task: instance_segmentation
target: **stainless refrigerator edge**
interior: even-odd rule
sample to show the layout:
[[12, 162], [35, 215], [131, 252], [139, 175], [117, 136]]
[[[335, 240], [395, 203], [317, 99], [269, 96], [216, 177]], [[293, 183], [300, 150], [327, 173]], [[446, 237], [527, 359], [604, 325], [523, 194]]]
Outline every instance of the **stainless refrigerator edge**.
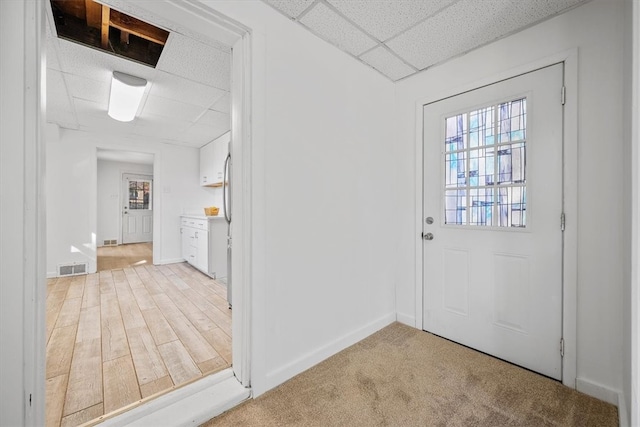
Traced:
[[227, 299], [229, 308], [232, 308], [232, 253], [231, 218], [232, 213], [231, 204], [232, 167], [231, 152], [232, 140], [229, 143], [229, 151], [226, 157], [224, 165], [223, 188], [223, 210], [226, 222], [227, 222]]

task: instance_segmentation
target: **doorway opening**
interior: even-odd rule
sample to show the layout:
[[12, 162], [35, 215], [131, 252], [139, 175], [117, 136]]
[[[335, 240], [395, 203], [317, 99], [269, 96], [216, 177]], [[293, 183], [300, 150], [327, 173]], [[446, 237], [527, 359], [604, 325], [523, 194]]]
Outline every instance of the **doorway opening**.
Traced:
[[96, 189], [97, 207], [96, 246], [97, 272], [108, 270], [153, 264], [153, 222], [155, 189], [153, 183], [154, 157], [153, 153], [113, 150], [97, 148], [97, 185]]
[[[214, 387], [210, 374], [234, 365], [233, 371], [216, 378], [237, 383], [242, 392], [233, 394], [241, 400], [248, 396], [248, 351], [243, 336], [248, 336], [248, 312], [244, 310], [243, 270], [249, 262], [240, 250], [231, 268], [240, 272], [234, 284], [238, 291], [232, 312], [227, 301], [227, 287], [186, 263], [183, 254], [179, 252], [179, 214], [202, 215], [202, 208], [210, 203], [206, 191], [197, 183], [179, 177], [178, 169], [184, 174], [197, 167], [197, 146], [183, 157], [181, 150], [166, 143], [160, 146], [142, 142], [133, 143], [151, 153], [153, 178], [129, 177], [127, 185], [121, 185], [121, 193], [127, 196], [127, 214], [123, 212], [123, 198], [107, 192], [107, 196], [117, 202], [117, 210], [120, 214], [119, 239], [100, 235], [98, 223], [92, 238], [98, 261], [105, 241], [124, 244], [125, 215], [131, 215], [131, 204], [149, 206], [152, 213], [152, 264], [146, 260], [139, 265], [115, 266], [88, 275], [48, 279], [48, 295], [54, 295], [56, 307], [46, 309], [51, 318], [47, 323], [47, 400], [46, 409], [47, 425], [77, 425], [119, 416], [136, 417], [149, 412], [160, 395], [163, 402], [178, 400], [178, 390], [182, 399], [190, 386], [177, 390], [180, 385], [206, 383], [205, 387]], [[237, 56], [232, 73], [239, 90], [219, 99], [227, 103], [229, 112], [237, 111], [231, 131], [234, 136], [230, 151], [240, 155], [237, 166], [241, 171], [244, 160], [241, 155], [248, 124], [242, 117], [248, 110], [248, 93], [243, 83], [247, 77], [246, 30], [238, 30], [234, 36], [239, 43], [230, 54]], [[88, 138], [98, 156], [123, 150], [124, 142], [109, 141], [113, 136], [98, 137], [100, 126], [96, 126], [95, 133]], [[249, 231], [243, 224], [241, 216], [232, 229], [239, 237], [236, 245], [240, 249]], [[242, 187], [241, 179], [227, 197], [236, 200], [233, 212], [242, 213], [243, 200], [237, 199]], [[194, 196], [195, 202], [184, 201], [178, 210], [172, 200], [178, 192]], [[204, 6], [202, 12], [208, 19], [215, 15], [214, 25], [220, 25], [220, 16]], [[77, 134], [74, 129], [63, 130], [57, 144]], [[164, 23], [170, 22], [171, 11], [161, 10], [158, 15]], [[126, 166], [120, 173], [131, 172], [138, 174], [147, 172]], [[207, 114], [207, 123], [215, 125], [218, 114]], [[143, 134], [152, 131], [141, 126], [136, 131]], [[82, 140], [93, 129], [83, 128]], [[171, 215], [175, 216], [175, 230], [171, 225]], [[100, 164], [91, 173], [99, 174]], [[131, 192], [131, 182], [135, 182], [135, 192]], [[241, 339], [231, 342], [232, 334]], [[95, 113], [90, 119], [98, 124]], [[72, 352], [60, 351], [65, 346]], [[136, 10], [126, 10], [135, 16]]]

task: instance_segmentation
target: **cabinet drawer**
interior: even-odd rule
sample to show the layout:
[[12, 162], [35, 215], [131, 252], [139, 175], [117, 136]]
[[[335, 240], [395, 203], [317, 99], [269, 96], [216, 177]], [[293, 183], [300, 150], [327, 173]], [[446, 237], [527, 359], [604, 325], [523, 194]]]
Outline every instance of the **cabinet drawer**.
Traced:
[[183, 218], [182, 217], [181, 222], [182, 227], [189, 227], [198, 229], [208, 231], [209, 226], [209, 222], [206, 220], [190, 218]]

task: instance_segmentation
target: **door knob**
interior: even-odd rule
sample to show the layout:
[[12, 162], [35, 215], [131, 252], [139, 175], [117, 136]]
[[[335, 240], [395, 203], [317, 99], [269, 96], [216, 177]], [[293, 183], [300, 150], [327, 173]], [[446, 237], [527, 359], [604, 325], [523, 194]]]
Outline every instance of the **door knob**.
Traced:
[[423, 240], [427, 240], [430, 241], [434, 239], [434, 235], [431, 233], [427, 233], [425, 234], [424, 234], [423, 238], [425, 239]]

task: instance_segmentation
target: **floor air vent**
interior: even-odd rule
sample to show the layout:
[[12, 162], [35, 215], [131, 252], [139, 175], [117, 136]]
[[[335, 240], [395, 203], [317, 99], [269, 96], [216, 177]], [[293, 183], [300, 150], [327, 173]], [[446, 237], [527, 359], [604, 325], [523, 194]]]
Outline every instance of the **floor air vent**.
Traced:
[[83, 274], [87, 274], [88, 263], [81, 263], [77, 264], [58, 265], [58, 276], [70, 276]]
[[104, 242], [103, 246], [117, 246], [117, 240], [115, 239], [111, 239], [113, 240], [104, 240]]

